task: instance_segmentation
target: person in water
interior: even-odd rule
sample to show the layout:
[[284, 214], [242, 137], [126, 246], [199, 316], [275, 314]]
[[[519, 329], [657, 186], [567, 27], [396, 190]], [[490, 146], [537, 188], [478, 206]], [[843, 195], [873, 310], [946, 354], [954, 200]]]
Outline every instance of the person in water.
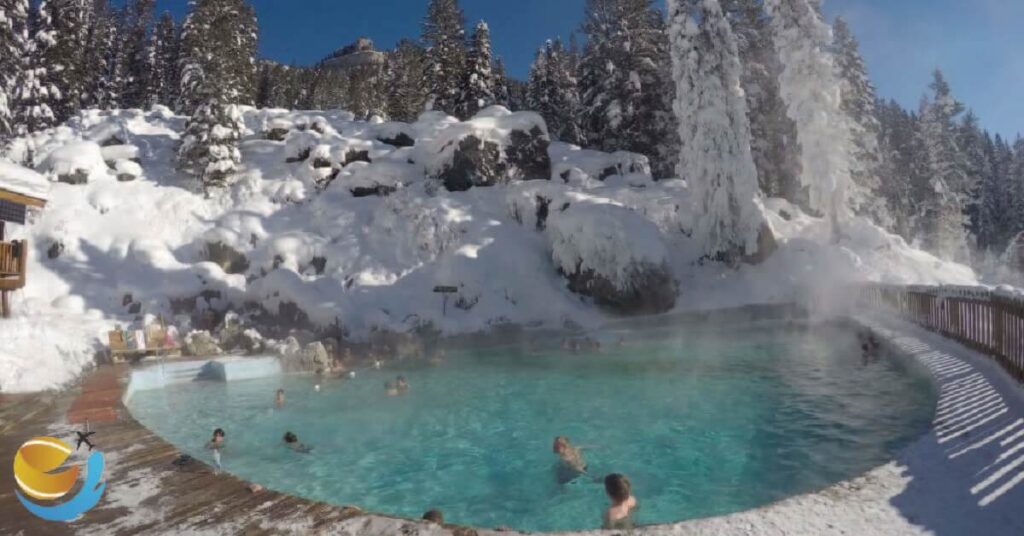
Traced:
[[223, 429], [218, 428], [213, 431], [212, 439], [205, 445], [205, 448], [212, 451], [215, 465], [215, 473], [219, 473], [222, 469], [221, 458], [221, 451], [224, 446], [225, 433]]
[[436, 509], [431, 509], [423, 514], [422, 519], [430, 522], [443, 525], [444, 523], [444, 518], [443, 514], [440, 510]]
[[409, 385], [404, 376], [399, 375], [396, 379], [395, 386], [399, 393], [402, 394], [406, 393], [409, 389]]
[[399, 391], [395, 384], [391, 382], [385, 382], [385, 392], [388, 397], [396, 397], [400, 395]]
[[567, 483], [573, 480], [582, 474], [586, 473], [587, 465], [582, 455], [582, 447], [574, 447], [567, 438], [563, 436], [559, 436], [554, 439], [553, 446], [553, 452], [559, 456], [559, 464], [557, 468], [557, 476], [559, 483]]
[[285, 392], [283, 388], [279, 388], [276, 392], [275, 399], [275, 406], [278, 408], [283, 408], [285, 404]]
[[632, 494], [631, 483], [626, 476], [615, 473], [606, 476], [604, 480], [605, 489], [611, 503], [604, 515], [602, 528], [609, 530], [630, 530], [636, 528], [633, 515], [638, 506], [638, 502]]
[[288, 431], [283, 435], [283, 441], [286, 446], [294, 451], [305, 454], [311, 453], [312, 448], [298, 441], [298, 437], [292, 432]]

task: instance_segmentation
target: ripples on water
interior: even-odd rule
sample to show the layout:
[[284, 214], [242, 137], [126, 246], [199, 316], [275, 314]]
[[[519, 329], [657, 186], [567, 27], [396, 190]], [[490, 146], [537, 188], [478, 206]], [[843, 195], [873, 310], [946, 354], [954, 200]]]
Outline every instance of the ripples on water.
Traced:
[[[607, 343], [600, 354], [564, 354], [556, 345], [533, 342], [520, 347], [453, 352], [442, 366], [360, 372], [354, 381], [326, 381], [318, 394], [312, 377], [290, 377], [223, 384], [199, 382], [165, 390], [137, 392], [129, 405], [136, 418], [191, 454], [207, 459], [202, 446], [216, 426], [228, 431], [223, 463], [227, 471], [278, 490], [337, 504], [354, 504], [371, 511], [418, 518], [427, 508], [441, 508], [449, 522], [486, 527], [507, 526], [528, 531], [597, 528], [607, 502], [602, 485], [587, 477], [563, 486], [555, 481], [552, 437], [565, 434], [576, 444], [593, 446], [584, 452], [594, 477], [615, 471], [629, 475], [641, 505], [640, 523], [663, 523], [735, 512], [817, 489], [864, 472], [891, 459], [896, 451], [928, 429], [936, 397], [924, 374], [900, 358], [888, 356], [866, 364], [852, 331], [832, 325], [803, 328], [737, 324], [601, 333], [604, 340], [627, 339], [623, 348]], [[412, 390], [401, 398], [386, 398], [382, 384], [400, 373], [408, 377]], [[315, 448], [309, 456], [291, 452], [280, 445], [287, 429]], [[273, 409], [274, 390], [285, 387], [288, 402], [284, 410]]]

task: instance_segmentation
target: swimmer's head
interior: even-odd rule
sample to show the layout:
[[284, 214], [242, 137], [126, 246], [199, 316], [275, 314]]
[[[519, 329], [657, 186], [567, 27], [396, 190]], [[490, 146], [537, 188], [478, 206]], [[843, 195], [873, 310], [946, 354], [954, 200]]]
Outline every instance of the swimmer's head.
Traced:
[[443, 514], [440, 510], [436, 509], [431, 509], [423, 514], [422, 518], [427, 521], [439, 524], [444, 524], [444, 519]]
[[561, 453], [565, 451], [569, 446], [569, 440], [564, 436], [558, 436], [554, 439], [553, 446], [553, 453]]
[[298, 442], [298, 440], [297, 436], [293, 433], [289, 431], [284, 434], [283, 439], [284, 442], [289, 444]]
[[621, 474], [614, 473], [606, 476], [604, 480], [605, 489], [607, 494], [612, 501], [617, 504], [624, 502], [631, 496], [631, 483], [627, 477]]
[[223, 429], [219, 428], [218, 428], [213, 431], [213, 437], [216, 438], [224, 438], [226, 435]]

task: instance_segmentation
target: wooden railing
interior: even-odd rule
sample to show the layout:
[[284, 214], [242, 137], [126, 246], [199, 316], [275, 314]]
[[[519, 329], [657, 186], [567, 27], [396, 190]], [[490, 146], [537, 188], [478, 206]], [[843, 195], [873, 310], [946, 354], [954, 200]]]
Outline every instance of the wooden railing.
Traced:
[[858, 291], [860, 305], [893, 313], [930, 330], [956, 340], [967, 346], [992, 357], [1018, 380], [1024, 381], [1024, 294], [978, 287], [946, 287], [871, 285]]
[[24, 279], [28, 248], [26, 241], [16, 241], [12, 242], [0, 242], [0, 279]]

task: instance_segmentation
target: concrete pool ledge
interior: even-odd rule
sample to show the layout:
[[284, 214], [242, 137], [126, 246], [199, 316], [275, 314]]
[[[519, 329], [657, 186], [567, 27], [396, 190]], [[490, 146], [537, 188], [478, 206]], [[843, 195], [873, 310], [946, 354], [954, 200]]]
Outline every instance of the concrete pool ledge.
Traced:
[[[1024, 390], [991, 360], [945, 338], [894, 318], [855, 318], [875, 331], [893, 348], [910, 356], [929, 369], [939, 395], [932, 429], [901, 452], [896, 459], [865, 474], [814, 493], [792, 497], [763, 507], [725, 516], [641, 528], [631, 533], [643, 535], [873, 535], [877, 534], [1024, 535]], [[474, 535], [516, 535], [521, 533], [430, 524], [365, 513], [355, 509], [318, 503], [272, 491], [250, 492], [247, 483], [228, 474], [214, 475], [200, 463], [188, 470], [176, 469], [170, 462], [177, 457], [178, 450], [126, 415], [119, 422], [96, 427], [98, 445], [107, 455], [108, 490], [98, 507], [68, 526], [33, 519], [15, 499], [9, 470], [0, 473], [0, 534], [213, 534]], [[62, 417], [76, 395], [72, 392], [48, 397], [46, 411], [27, 400], [12, 409], [13, 424], [0, 439], [0, 448], [5, 454], [25, 438], [48, 431], [62, 438], [71, 432]], [[561, 534], [616, 534], [613, 530]], [[644, 490], [636, 490], [642, 504]]]

